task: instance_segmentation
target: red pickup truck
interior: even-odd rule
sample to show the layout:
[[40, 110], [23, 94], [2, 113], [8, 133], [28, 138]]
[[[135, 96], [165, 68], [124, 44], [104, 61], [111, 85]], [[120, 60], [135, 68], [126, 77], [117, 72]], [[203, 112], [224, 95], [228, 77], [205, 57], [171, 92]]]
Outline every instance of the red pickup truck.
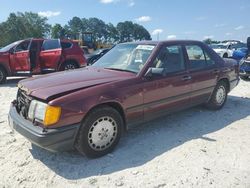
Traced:
[[86, 60], [84, 56], [83, 52], [77, 43], [69, 40], [51, 39], [25, 39], [27, 40], [22, 40], [12, 43], [7, 46], [0, 49], [0, 84], [5, 82], [7, 76], [23, 76], [35, 74], [39, 74], [70, 69], [80, 68], [81, 67], [86, 66]]

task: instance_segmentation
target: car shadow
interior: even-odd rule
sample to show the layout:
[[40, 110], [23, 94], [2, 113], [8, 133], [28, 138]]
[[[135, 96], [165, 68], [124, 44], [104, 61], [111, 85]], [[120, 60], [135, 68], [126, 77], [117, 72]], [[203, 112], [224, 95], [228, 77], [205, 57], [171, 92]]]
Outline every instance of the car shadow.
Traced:
[[28, 78], [26, 77], [10, 77], [12, 78], [7, 78], [6, 82], [5, 83], [0, 85], [0, 87], [17, 87], [18, 82], [22, 80], [23, 79]]
[[34, 146], [30, 151], [34, 158], [39, 160], [52, 170], [57, 174], [67, 179], [74, 180], [93, 176], [109, 174], [126, 169], [140, 166], [167, 152], [172, 149], [177, 147], [191, 140], [198, 139], [202, 139], [207, 142], [217, 142], [217, 140], [209, 135], [208, 134], [224, 128], [233, 123], [250, 115], [249, 107], [250, 105], [250, 99], [232, 96], [229, 96], [226, 105], [220, 111], [210, 111], [200, 106], [183, 111], [140, 125], [131, 128], [123, 137], [113, 153], [97, 159], [90, 159], [82, 156], [75, 152], [52, 153], [38, 147]]

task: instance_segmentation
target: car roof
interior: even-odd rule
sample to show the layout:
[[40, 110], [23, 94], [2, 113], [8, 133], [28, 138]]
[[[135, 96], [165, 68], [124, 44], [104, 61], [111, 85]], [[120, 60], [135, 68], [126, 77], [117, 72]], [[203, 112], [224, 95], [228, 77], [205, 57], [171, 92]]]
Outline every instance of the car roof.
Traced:
[[186, 44], [190, 43], [195, 44], [204, 44], [203, 42], [195, 40], [165, 40], [161, 41], [144, 41], [128, 42], [123, 44], [139, 44], [144, 45], [142, 44], [147, 45], [155, 45], [170, 44]]

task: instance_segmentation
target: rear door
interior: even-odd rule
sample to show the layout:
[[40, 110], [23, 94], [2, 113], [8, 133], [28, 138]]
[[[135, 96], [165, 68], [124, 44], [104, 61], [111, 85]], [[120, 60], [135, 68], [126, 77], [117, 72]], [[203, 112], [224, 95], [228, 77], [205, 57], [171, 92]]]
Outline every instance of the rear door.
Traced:
[[216, 84], [219, 72], [219, 69], [216, 63], [209, 55], [201, 46], [194, 44], [195, 45], [190, 44], [185, 46], [187, 55], [190, 75], [191, 75], [192, 79], [191, 78], [192, 84], [192, 94], [191, 101], [194, 103], [202, 103], [206, 101], [209, 97], [213, 90]]
[[14, 50], [13, 54], [10, 55], [10, 62], [12, 71], [18, 73], [26, 73], [30, 72], [31, 69], [30, 64], [30, 54], [29, 49], [31, 41], [32, 40], [26, 40], [24, 41], [23, 41], [14, 48]]
[[42, 70], [56, 70], [61, 57], [62, 51], [59, 39], [54, 39], [52, 40], [44, 40], [44, 42], [43, 42], [40, 54], [40, 65]]

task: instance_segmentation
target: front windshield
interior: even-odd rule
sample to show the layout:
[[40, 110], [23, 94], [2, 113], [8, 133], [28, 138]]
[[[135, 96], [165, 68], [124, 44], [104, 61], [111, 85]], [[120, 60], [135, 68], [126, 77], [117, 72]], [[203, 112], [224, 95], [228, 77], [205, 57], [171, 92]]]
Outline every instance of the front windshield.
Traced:
[[214, 49], [227, 49], [227, 45], [212, 45], [210, 46]]
[[18, 41], [13, 43], [12, 43], [0, 49], [0, 52], [7, 52], [8, 51], [16, 45], [22, 41]]
[[153, 50], [155, 46], [156, 45], [136, 44], [121, 44], [117, 45], [101, 58], [95, 63], [92, 65], [95, 67], [99, 67], [103, 68], [116, 70], [121, 71], [125, 71], [130, 72], [137, 73], [142, 69]]

